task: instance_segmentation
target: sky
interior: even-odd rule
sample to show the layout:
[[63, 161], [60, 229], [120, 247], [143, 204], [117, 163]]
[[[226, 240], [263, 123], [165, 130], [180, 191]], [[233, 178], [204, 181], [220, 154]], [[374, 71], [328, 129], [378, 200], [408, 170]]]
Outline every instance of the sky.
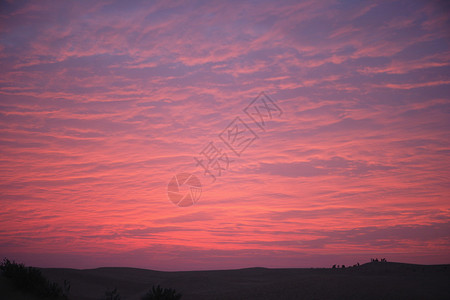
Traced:
[[126, 266], [170, 271], [267, 267], [273, 268], [316, 267], [367, 262], [376, 257], [393, 261], [426, 264], [450, 264], [450, 6], [443, 1], [238, 1], [0, 1], [0, 255], [30, 265], [44, 267], [94, 268], [105, 266]]

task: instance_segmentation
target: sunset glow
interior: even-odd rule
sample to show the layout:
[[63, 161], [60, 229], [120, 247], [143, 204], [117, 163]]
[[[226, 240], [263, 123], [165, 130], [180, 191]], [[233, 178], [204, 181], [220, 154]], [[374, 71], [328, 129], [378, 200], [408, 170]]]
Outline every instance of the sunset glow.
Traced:
[[[369, 261], [372, 256], [395, 261], [430, 264], [450, 263], [450, 7], [443, 1], [310, 1], [3, 1], [0, 5], [0, 255], [34, 266], [88, 268], [104, 266], [123, 266], [167, 270], [225, 269], [249, 267], [320, 267]], [[182, 172], [195, 173], [203, 186], [196, 204], [180, 208], [169, 200], [167, 187], [172, 177]], [[258, 136], [238, 156], [224, 143], [227, 126], [238, 117]], [[229, 167], [212, 179], [195, 160], [211, 141], [229, 156]], [[277, 107], [262, 128], [244, 110], [263, 91]]]

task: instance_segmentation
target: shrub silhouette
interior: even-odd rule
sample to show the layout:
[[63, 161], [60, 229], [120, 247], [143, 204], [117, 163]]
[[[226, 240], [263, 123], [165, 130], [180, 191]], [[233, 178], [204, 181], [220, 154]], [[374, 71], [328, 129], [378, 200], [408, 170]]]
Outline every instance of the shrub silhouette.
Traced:
[[69, 294], [71, 286], [70, 283], [71, 282], [65, 279], [64, 282], [64, 291], [63, 293], [66, 297], [66, 299], [68, 294]]
[[9, 278], [18, 289], [29, 293], [41, 298], [48, 299], [67, 299], [66, 295], [64, 295], [61, 288], [58, 284], [51, 282], [46, 278], [44, 277], [39, 269], [32, 267], [25, 267], [24, 264], [19, 264], [14, 261], [11, 261], [5, 258], [0, 265], [0, 270], [2, 270], [5, 277]]
[[176, 293], [175, 289], [167, 288], [161, 288], [159, 284], [157, 287], [153, 286], [151, 290], [140, 299], [145, 300], [177, 300], [181, 299], [182, 295], [178, 293]]
[[108, 290], [106, 291], [103, 299], [106, 300], [121, 300], [121, 296], [120, 295], [117, 291], [117, 288], [112, 289], [114, 290]]

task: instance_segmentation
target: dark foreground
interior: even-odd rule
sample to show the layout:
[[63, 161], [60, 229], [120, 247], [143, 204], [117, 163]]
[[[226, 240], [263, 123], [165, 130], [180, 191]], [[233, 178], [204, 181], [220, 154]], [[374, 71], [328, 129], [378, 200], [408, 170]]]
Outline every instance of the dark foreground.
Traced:
[[[450, 265], [417, 265], [387, 262], [389, 263], [369, 263], [357, 267], [342, 269], [274, 269], [256, 268], [233, 270], [176, 272], [164, 272], [141, 269], [127, 268], [104, 268], [84, 270], [68, 269], [42, 269], [44, 275], [51, 280], [61, 284], [65, 279], [70, 281], [71, 288], [69, 295], [69, 299], [81, 300], [86, 299], [103, 299], [106, 290], [117, 288], [122, 300], [140, 299], [152, 286], [159, 284], [163, 287], [172, 288], [183, 295], [181, 300], [200, 299], [246, 299], [400, 299], [450, 299]], [[4, 290], [11, 297], [19, 299], [33, 299], [15, 292], [13, 288], [8, 286], [8, 282], [2, 277], [0, 284], [0, 289]]]

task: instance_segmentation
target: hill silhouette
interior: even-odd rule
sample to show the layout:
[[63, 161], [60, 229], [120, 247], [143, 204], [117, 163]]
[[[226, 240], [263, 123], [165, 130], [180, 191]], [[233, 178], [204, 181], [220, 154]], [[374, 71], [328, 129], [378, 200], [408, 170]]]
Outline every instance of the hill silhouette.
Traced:
[[[182, 294], [182, 300], [199, 299], [450, 299], [450, 265], [422, 265], [388, 262], [372, 262], [355, 267], [339, 268], [303, 268], [281, 269], [253, 268], [230, 270], [168, 272], [131, 268], [102, 268], [81, 270], [75, 269], [51, 268], [41, 269], [43, 274], [51, 280], [61, 284], [65, 280], [69, 280], [71, 284], [71, 292], [68, 299], [86, 300], [91, 299], [100, 299], [107, 289], [117, 289], [123, 299], [140, 299], [154, 284], [175, 289]], [[3, 278], [0, 282], [4, 289], [8, 285]]]

